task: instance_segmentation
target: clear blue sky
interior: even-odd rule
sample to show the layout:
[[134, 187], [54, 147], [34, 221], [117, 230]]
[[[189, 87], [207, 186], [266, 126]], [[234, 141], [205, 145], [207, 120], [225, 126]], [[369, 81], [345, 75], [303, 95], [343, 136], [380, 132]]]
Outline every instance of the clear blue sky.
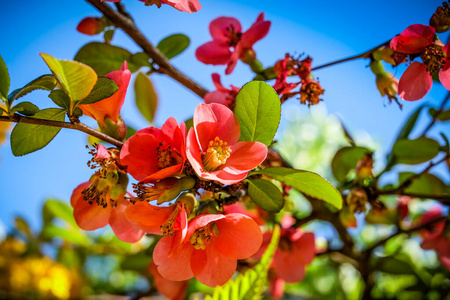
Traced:
[[[196, 47], [210, 40], [208, 29], [209, 22], [219, 16], [233, 16], [240, 20], [245, 30], [253, 23], [259, 13], [264, 11], [267, 19], [273, 21], [268, 37], [254, 45], [258, 57], [266, 67], [283, 57], [286, 52], [299, 54], [304, 53], [313, 57], [313, 67], [331, 61], [360, 53], [388, 40], [408, 26], [415, 23], [428, 24], [429, 18], [441, 1], [394, 1], [390, 0], [374, 1], [305, 1], [291, 0], [279, 1], [257, 0], [242, 1], [200, 0], [203, 7], [198, 13], [192, 14], [177, 11], [169, 6], [157, 7], [145, 7], [143, 3], [136, 0], [122, 1], [134, 17], [138, 26], [153, 43], [172, 33], [183, 33], [191, 38], [191, 45], [186, 52], [173, 60], [173, 64], [209, 89], [213, 89], [210, 75], [214, 72], [220, 73], [225, 86], [231, 84], [239, 86], [250, 80], [252, 76], [246, 65], [239, 63], [232, 75], [224, 77], [224, 66], [206, 66], [196, 60], [194, 54]], [[38, 53], [43, 52], [60, 59], [72, 59], [82, 45], [101, 37], [89, 37], [78, 33], [75, 29], [79, 21], [86, 16], [100, 16], [96, 10], [84, 1], [29, 1], [25, 4], [17, 1], [3, 1], [0, 22], [1, 55], [9, 68], [12, 90], [19, 87], [49, 71]], [[8, 143], [0, 146], [0, 183], [1, 197], [0, 221], [8, 226], [12, 224], [14, 214], [23, 215], [36, 229], [40, 224], [39, 216], [43, 200], [51, 197], [68, 201], [73, 189], [79, 184], [89, 179], [92, 172], [85, 164], [90, 158], [84, 146], [87, 142], [85, 134], [63, 129], [51, 144], [42, 150], [23, 157], [13, 157]], [[423, 100], [413, 103], [404, 103], [404, 110], [400, 112], [396, 105], [385, 105], [388, 101], [380, 97], [376, 89], [374, 76], [367, 67], [367, 61], [355, 61], [315, 72], [325, 90], [324, 103], [330, 113], [338, 114], [352, 132], [366, 131], [383, 144], [383, 149], [388, 149], [407, 115], [422, 103], [438, 104], [445, 94], [445, 89], [435, 84], [432, 90]], [[170, 115], [181, 121], [188, 119], [201, 99], [168, 77], [157, 75], [152, 77], [160, 99], [160, 105], [156, 118], [156, 124], [162, 124]], [[138, 129], [149, 126], [133, 107], [134, 96], [132, 87], [128, 93], [122, 115], [127, 123]], [[42, 109], [53, 105], [45, 92], [34, 92], [22, 100], [32, 101]], [[138, 52], [139, 48], [119, 30], [112, 43], [121, 46], [133, 52]], [[282, 110], [287, 110], [290, 105], [300, 105], [292, 98]], [[86, 117], [85, 121], [91, 125], [96, 124]]]

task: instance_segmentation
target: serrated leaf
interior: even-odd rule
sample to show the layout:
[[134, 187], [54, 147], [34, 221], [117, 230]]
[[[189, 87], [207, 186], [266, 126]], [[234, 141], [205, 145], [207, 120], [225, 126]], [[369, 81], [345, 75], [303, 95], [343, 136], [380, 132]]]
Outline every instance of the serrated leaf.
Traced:
[[0, 55], [0, 97], [3, 101], [7, 102], [7, 98], [10, 86], [10, 79], [8, 69], [2, 57]]
[[115, 93], [118, 91], [118, 87], [114, 80], [104, 77], [99, 77], [91, 92], [90, 92], [88, 96], [81, 100], [77, 105], [82, 104], [90, 104], [95, 103], [102, 100], [110, 97]]
[[281, 105], [278, 95], [272, 87], [266, 83], [261, 81], [253, 81], [244, 85], [239, 92], [236, 98], [236, 106], [234, 112], [238, 119], [240, 124], [241, 135], [240, 140], [243, 141], [256, 141], [264, 143], [266, 146], [270, 146], [272, 142], [279, 125], [281, 114]]
[[150, 80], [147, 76], [140, 72], [136, 76], [134, 88], [135, 90], [135, 98], [136, 104], [139, 110], [144, 117], [151, 123], [153, 123], [153, 120], [157, 106], [157, 95]]
[[165, 55], [167, 59], [170, 59], [178, 55], [184, 51], [189, 45], [190, 44], [190, 40], [186, 35], [182, 34], [175, 34], [167, 37], [162, 40], [158, 43], [157, 48]]
[[261, 170], [250, 174], [250, 175], [262, 174], [279, 181], [297, 190], [301, 193], [307, 196], [329, 203], [341, 210], [343, 200], [339, 191], [331, 185], [328, 181], [317, 174], [312, 172], [301, 170], [292, 169], [280, 167], [274, 167]]
[[356, 168], [358, 161], [364, 158], [364, 154], [372, 152], [366, 148], [362, 147], [344, 147], [338, 150], [333, 159], [331, 164], [332, 172], [334, 177], [338, 182], [342, 182], [346, 180], [347, 175], [351, 170]]
[[280, 230], [279, 226], [275, 226], [270, 243], [258, 264], [253, 269], [249, 269], [244, 273], [239, 274], [235, 279], [229, 281], [223, 286], [215, 288], [213, 294], [205, 296], [205, 300], [216, 300], [220, 299], [227, 300], [254, 300], [261, 299], [262, 292], [268, 276], [268, 271], [273, 257], [277, 248], [280, 236]]
[[48, 96], [50, 97], [55, 104], [67, 110], [70, 108], [70, 100], [68, 96], [64, 91], [60, 90], [53, 90]]
[[284, 204], [284, 199], [278, 187], [277, 188], [274, 184], [267, 180], [261, 179], [256, 179], [250, 180], [249, 178], [248, 183], [249, 183], [248, 190], [249, 195], [253, 202], [266, 211], [274, 213], [278, 212], [283, 208]]
[[35, 105], [30, 102], [25, 101], [17, 104], [11, 109], [12, 113], [16, 112], [26, 116], [31, 116], [36, 114], [39, 110], [39, 108]]
[[[18, 123], [11, 132], [11, 145], [12, 153], [16, 156], [21, 156], [41, 149], [47, 145], [59, 132], [62, 128], [34, 124]], [[37, 118], [56, 121], [64, 121], [65, 115], [65, 110], [54, 108], [45, 109], [41, 110], [33, 117]]]
[[432, 139], [424, 137], [419, 138], [414, 140], [405, 139], [399, 140], [394, 144], [393, 149], [393, 153], [398, 163], [409, 164], [417, 164], [422, 163], [428, 161], [433, 158], [439, 153], [440, 149], [440, 144], [436, 141]]
[[139, 68], [132, 63], [131, 58], [132, 54], [127, 50], [120, 47], [114, 46], [109, 44], [97, 42], [93, 42], [83, 46], [78, 52], [74, 59], [78, 61], [88, 65], [92, 67], [99, 76], [103, 76], [113, 71], [121, 69], [122, 64], [126, 61], [128, 62], [128, 69], [132, 72], [136, 72]]
[[47, 54], [42, 53], [40, 54], [58, 81], [62, 88], [69, 96], [72, 102], [75, 102], [84, 98], [90, 93], [97, 80], [97, 75], [93, 69], [86, 65], [75, 61], [59, 60]]
[[14, 100], [18, 99], [35, 90], [46, 90], [50, 91], [54, 89], [55, 88], [57, 84], [57, 80], [54, 75], [43, 75], [28, 83], [28, 84], [23, 87], [15, 90], [8, 95], [8, 99], [10, 103], [11, 104]]
[[45, 202], [42, 211], [42, 216], [45, 224], [51, 222], [54, 218], [58, 218], [65, 221], [70, 224], [75, 228], [77, 228], [77, 225], [73, 215], [73, 209], [67, 204], [61, 201], [50, 199]]

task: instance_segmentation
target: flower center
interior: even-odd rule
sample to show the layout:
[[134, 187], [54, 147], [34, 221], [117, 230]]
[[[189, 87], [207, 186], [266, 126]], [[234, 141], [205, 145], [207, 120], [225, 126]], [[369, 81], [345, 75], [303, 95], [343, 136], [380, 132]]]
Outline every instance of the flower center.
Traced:
[[159, 146], [156, 149], [156, 153], [158, 156], [158, 164], [157, 168], [160, 169], [164, 169], [164, 168], [178, 164], [182, 162], [181, 156], [178, 152], [171, 147], [170, 143], [166, 146], [162, 141]]
[[165, 235], [173, 236], [175, 234], [175, 230], [179, 230], [181, 229], [180, 222], [179, 213], [181, 206], [181, 205], [185, 205], [183, 204], [175, 206], [176, 207], [168, 219], [160, 228], [162, 233]]
[[202, 160], [205, 171], [214, 171], [218, 169], [221, 165], [225, 164], [230, 155], [232, 151], [227, 145], [227, 142], [225, 142], [218, 137], [215, 138], [215, 139], [209, 142], [208, 148], [203, 156]]
[[442, 46], [435, 44], [431, 44], [422, 52], [421, 56], [422, 62], [427, 66], [427, 70], [430, 74], [434, 74], [435, 72], [439, 71], [441, 67], [443, 67], [446, 61], [446, 55], [444, 51], [443, 50]]
[[235, 47], [241, 39], [242, 33], [240, 32], [236, 32], [234, 26], [235, 25], [230, 24], [230, 26], [226, 28], [227, 33], [224, 35], [229, 39], [228, 41], [228, 45], [231, 47]]
[[322, 100], [318, 97], [325, 92], [324, 91], [324, 90], [317, 82], [313, 81], [309, 81], [309, 82], [302, 84], [301, 88], [300, 89], [300, 101], [303, 105], [304, 104], [308, 101], [308, 106], [317, 104]]
[[195, 249], [200, 250], [205, 250], [206, 246], [206, 243], [209, 243], [210, 239], [214, 236], [218, 234], [216, 225], [215, 224], [211, 224], [204, 227], [202, 227], [198, 229], [193, 233], [189, 239], [190, 243], [194, 246]]
[[82, 191], [83, 199], [84, 201], [88, 201], [91, 206], [94, 202], [106, 209], [109, 203], [114, 208], [116, 205], [115, 201], [110, 197], [110, 186], [104, 182], [107, 180], [97, 179], [88, 187]]

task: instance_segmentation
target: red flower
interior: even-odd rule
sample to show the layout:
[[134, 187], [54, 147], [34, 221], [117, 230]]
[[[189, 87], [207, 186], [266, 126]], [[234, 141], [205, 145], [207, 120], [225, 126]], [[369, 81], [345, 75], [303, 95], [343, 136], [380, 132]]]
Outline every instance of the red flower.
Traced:
[[[198, 216], [189, 222], [187, 235], [182, 242], [178, 243], [176, 236], [166, 236], [161, 239], [156, 246], [153, 254], [153, 258], [160, 274], [168, 280], [179, 281], [190, 279], [195, 276], [201, 283], [212, 287], [225, 284], [231, 277], [236, 270], [237, 260], [249, 257], [259, 249], [262, 239], [262, 235], [259, 226], [250, 218], [244, 215], [234, 213], [226, 215], [212, 214], [206, 214]], [[179, 245], [172, 254], [170, 251], [174, 243]]]
[[235, 105], [235, 99], [240, 89], [240, 88], [230, 85], [231, 89], [228, 89], [223, 86], [220, 80], [220, 75], [216, 73], [212, 73], [212, 77], [216, 90], [208, 93], [205, 95], [204, 100], [206, 104], [216, 103], [224, 105], [233, 110]]
[[413, 62], [404, 72], [398, 84], [398, 93], [401, 98], [408, 101], [414, 101], [422, 99], [428, 92], [431, 88], [433, 83], [432, 76], [435, 72], [439, 72], [439, 79], [446, 89], [450, 89], [450, 63], [447, 57], [449, 45], [445, 46], [439, 41], [434, 41], [435, 30], [433, 27], [419, 24], [414, 24], [405, 29], [399, 36], [393, 38], [389, 44], [394, 51], [409, 54], [419, 54], [422, 59], [423, 63], [417, 62]]
[[[125, 210], [130, 203], [125, 199], [123, 194], [120, 194], [117, 198], [113, 199], [113, 195], [109, 192], [104, 193], [103, 197], [106, 197], [106, 206], [100, 205], [94, 201], [91, 202], [90, 198], [86, 199], [86, 195], [83, 195], [83, 192], [93, 186], [94, 182], [88, 181], [90, 182], [85, 182], [76, 187], [71, 196], [71, 204], [74, 209], [74, 217], [78, 225], [81, 229], [89, 231], [99, 229], [109, 224], [117, 237], [123, 241], [131, 243], [139, 241], [145, 232], [134, 222], [127, 218], [125, 214]], [[110, 201], [114, 202], [115, 206], [114, 207]]]
[[144, 183], [157, 181], [181, 173], [186, 157], [185, 145], [186, 127], [184, 123], [179, 126], [175, 119], [171, 117], [163, 124], [161, 129], [151, 127], [140, 130], [126, 141], [120, 152], [120, 159], [122, 164], [127, 166], [127, 171], [136, 179]]
[[240, 126], [237, 118], [232, 111], [223, 105], [214, 104], [199, 104], [195, 110], [193, 120], [195, 126], [189, 130], [187, 141], [187, 157], [197, 175], [203, 179], [214, 180], [227, 185], [236, 183], [244, 179], [250, 170], [258, 166], [265, 158], [267, 154], [267, 147], [263, 144], [259, 142], [238, 142], [240, 135]]
[[98, 122], [100, 126], [105, 126], [105, 119], [110, 118], [114, 123], [118, 124], [120, 117], [120, 111], [124, 103], [125, 97], [131, 76], [131, 72], [128, 70], [128, 66], [125, 60], [120, 70], [114, 71], [110, 73], [105, 75], [105, 77], [112, 79], [118, 87], [118, 91], [110, 97], [95, 103], [82, 105], [77, 106], [82, 110], [84, 114], [94, 119]]
[[[190, 13], [195, 12], [201, 9], [201, 6], [198, 0], [140, 0], [138, 1], [145, 2], [145, 5], [154, 5], [154, 4], [158, 6], [158, 8], [161, 7], [161, 4], [166, 4], [171, 6], [180, 11], [185, 11]], [[121, 0], [103, 0], [101, 1], [114, 2], [118, 2]]]
[[[445, 228], [446, 224], [445, 219], [431, 225], [431, 230], [426, 230], [426, 229], [419, 231], [423, 238], [421, 245], [422, 248], [428, 250], [432, 249], [436, 250], [439, 258], [442, 264], [446, 269], [450, 270], [450, 232]], [[426, 213], [420, 220], [420, 225], [425, 224], [441, 217], [443, 217], [443, 215], [440, 208], [435, 208]]]
[[[252, 48], [254, 43], [266, 36], [272, 22], [264, 20], [264, 13], [261, 13], [254, 24], [246, 31], [242, 32], [241, 23], [236, 19], [231, 17], [221, 17], [217, 18], [210, 23], [209, 29], [213, 40], [197, 48], [196, 52], [196, 56], [198, 60], [206, 64], [221, 65], [227, 65], [225, 73], [230, 74], [233, 70], [239, 58], [247, 61], [249, 58], [254, 60], [255, 56], [255, 52]], [[233, 51], [229, 50], [232, 46]]]

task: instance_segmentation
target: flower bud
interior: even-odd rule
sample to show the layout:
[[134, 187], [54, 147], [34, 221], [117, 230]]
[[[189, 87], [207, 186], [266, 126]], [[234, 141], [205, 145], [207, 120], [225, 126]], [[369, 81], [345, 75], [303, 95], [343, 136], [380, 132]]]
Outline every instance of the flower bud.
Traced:
[[148, 201], [157, 200], [157, 204], [160, 204], [174, 200], [182, 191], [188, 190], [194, 187], [196, 182], [192, 177], [183, 177], [180, 179], [173, 177], [168, 178], [164, 179], [150, 185], [142, 183], [135, 185], [135, 191], [138, 195], [138, 199], [133, 199], [134, 201], [138, 200], [143, 201]]
[[104, 24], [100, 18], [94, 17], [86, 17], [79, 23], [76, 29], [81, 33], [88, 35], [94, 35], [98, 34], [103, 31], [104, 27], [105, 28]]
[[99, 127], [101, 132], [109, 136], [119, 140], [121, 141], [125, 140], [127, 131], [127, 127], [120, 115], [119, 115], [117, 119], [119, 121], [115, 122], [108, 116], [107, 115], [103, 121], [103, 125], [101, 122], [98, 122]]
[[358, 162], [356, 167], [355, 169], [356, 175], [358, 179], [365, 179], [370, 177], [374, 174], [372, 173], [373, 165], [373, 158], [372, 153], [366, 153], [363, 158], [363, 159]]
[[346, 203], [348, 204], [350, 211], [355, 213], [364, 212], [366, 211], [366, 203], [368, 202], [368, 198], [366, 193], [364, 189], [360, 188], [355, 188], [350, 191], [350, 192], [346, 198]]

